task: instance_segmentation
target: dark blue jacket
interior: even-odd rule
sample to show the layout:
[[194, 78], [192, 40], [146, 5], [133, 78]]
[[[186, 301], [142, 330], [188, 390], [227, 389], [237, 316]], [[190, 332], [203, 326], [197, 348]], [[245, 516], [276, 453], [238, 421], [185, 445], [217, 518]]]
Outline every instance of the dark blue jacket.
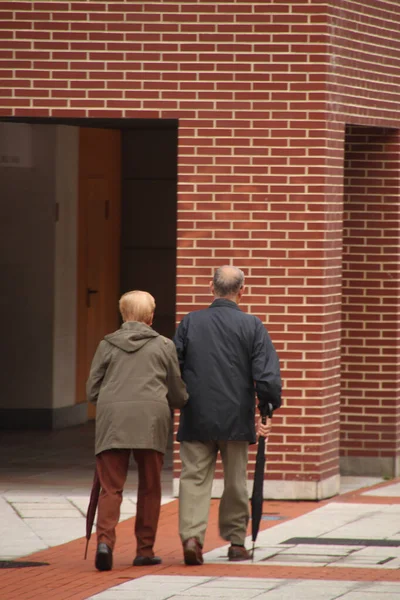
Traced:
[[174, 337], [181, 369], [181, 373], [189, 394], [189, 400], [181, 412], [177, 441], [235, 440], [256, 443], [255, 423], [255, 392], [257, 395], [261, 412], [269, 402], [275, 410], [281, 406], [281, 383], [279, 361], [277, 354], [267, 331], [259, 318], [243, 312], [235, 302], [221, 298], [214, 301], [208, 308], [190, 313], [183, 318]]

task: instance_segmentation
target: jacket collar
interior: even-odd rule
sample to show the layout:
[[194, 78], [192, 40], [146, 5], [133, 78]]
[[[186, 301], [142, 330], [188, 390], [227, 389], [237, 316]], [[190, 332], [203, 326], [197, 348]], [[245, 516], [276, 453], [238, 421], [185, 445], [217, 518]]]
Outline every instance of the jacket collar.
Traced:
[[239, 306], [233, 301], [229, 300], [225, 298], [218, 298], [214, 300], [210, 306], [210, 308], [223, 307], [230, 308], [238, 310], [241, 310]]

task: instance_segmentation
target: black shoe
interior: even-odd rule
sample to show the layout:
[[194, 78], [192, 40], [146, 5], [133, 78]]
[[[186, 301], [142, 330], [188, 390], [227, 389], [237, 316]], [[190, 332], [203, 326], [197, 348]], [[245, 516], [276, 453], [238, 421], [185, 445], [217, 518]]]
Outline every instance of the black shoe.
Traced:
[[98, 543], [95, 561], [95, 566], [97, 570], [102, 571], [108, 571], [112, 569], [113, 561], [112, 551], [110, 547], [105, 543]]
[[136, 556], [133, 562], [133, 566], [152, 566], [157, 565], [162, 563], [162, 559], [160, 557], [156, 556], [151, 557], [145, 556]]

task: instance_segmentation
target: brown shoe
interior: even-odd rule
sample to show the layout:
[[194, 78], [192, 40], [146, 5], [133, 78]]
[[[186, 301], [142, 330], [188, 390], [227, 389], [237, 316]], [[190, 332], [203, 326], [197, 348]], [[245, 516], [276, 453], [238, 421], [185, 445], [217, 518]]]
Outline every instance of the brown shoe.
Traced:
[[248, 552], [244, 546], [240, 546], [232, 544], [229, 549], [228, 552], [228, 557], [229, 561], [240, 561], [249, 560], [251, 557], [250, 553]]
[[162, 563], [162, 559], [160, 557], [156, 556], [151, 557], [147, 556], [136, 556], [133, 562], [133, 566], [151, 566], [158, 565]]
[[190, 566], [198, 565], [203, 565], [202, 547], [199, 542], [196, 538], [190, 538], [183, 543], [184, 561], [186, 565], [192, 565]]

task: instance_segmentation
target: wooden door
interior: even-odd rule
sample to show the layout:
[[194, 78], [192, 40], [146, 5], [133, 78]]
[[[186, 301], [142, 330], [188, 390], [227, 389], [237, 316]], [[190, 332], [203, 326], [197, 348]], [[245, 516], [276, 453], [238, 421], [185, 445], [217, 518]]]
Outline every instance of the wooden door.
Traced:
[[[80, 130], [79, 153], [78, 254], [78, 307], [77, 338], [78, 342], [77, 355], [77, 402], [86, 402], [86, 383], [92, 359], [98, 344], [101, 339], [119, 326], [118, 302], [119, 292], [120, 224], [120, 187], [121, 171], [120, 132], [115, 130], [106, 130], [84, 128]], [[94, 406], [89, 406], [89, 417], [93, 418], [95, 414]]]

